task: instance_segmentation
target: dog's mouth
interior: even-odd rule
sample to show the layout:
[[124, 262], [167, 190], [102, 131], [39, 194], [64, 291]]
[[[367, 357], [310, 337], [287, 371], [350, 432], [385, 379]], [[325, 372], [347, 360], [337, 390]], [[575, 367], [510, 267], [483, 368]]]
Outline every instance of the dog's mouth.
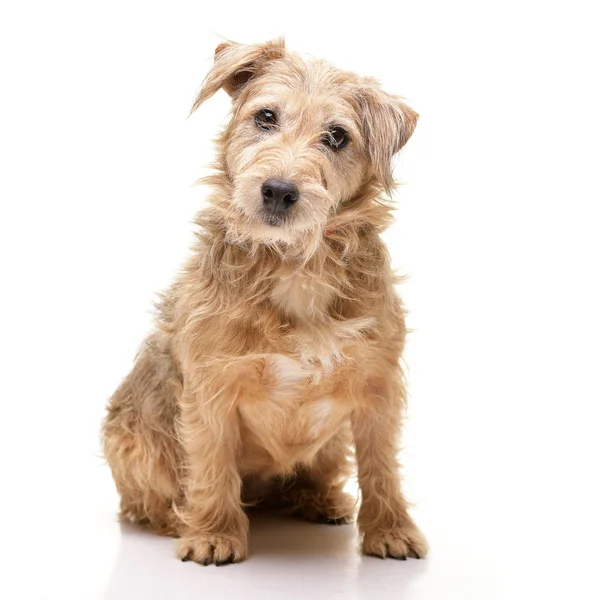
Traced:
[[261, 210], [259, 216], [260, 220], [265, 224], [274, 227], [280, 227], [284, 225], [289, 219], [289, 214], [285, 213], [275, 213], [268, 210]]

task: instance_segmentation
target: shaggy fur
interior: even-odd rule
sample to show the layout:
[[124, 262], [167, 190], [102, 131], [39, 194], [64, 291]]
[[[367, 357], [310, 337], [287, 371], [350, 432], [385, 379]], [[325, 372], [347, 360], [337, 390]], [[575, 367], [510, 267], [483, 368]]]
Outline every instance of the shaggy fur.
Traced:
[[[132, 370], [110, 400], [103, 432], [104, 450], [120, 494], [122, 515], [161, 533], [179, 537], [177, 556], [203, 564], [235, 562], [247, 557], [248, 505], [268, 506], [313, 522], [342, 523], [353, 521], [355, 500], [342, 490], [356, 462], [362, 499], [357, 519], [365, 554], [403, 559], [425, 557], [427, 544], [408, 514], [398, 477], [397, 444], [406, 395], [400, 363], [406, 333], [402, 305], [394, 290], [395, 279], [380, 234], [390, 223], [390, 208], [381, 195], [394, 187], [390, 160], [411, 136], [418, 116], [399, 99], [382, 91], [376, 81], [338, 70], [323, 61], [308, 61], [290, 52], [280, 40], [260, 45], [221, 44], [192, 110], [222, 87], [233, 98], [232, 118], [217, 141], [218, 155], [209, 207], [197, 215], [198, 232], [193, 254], [160, 303], [156, 329], [145, 342]], [[260, 187], [269, 177], [293, 181], [299, 189], [299, 200], [277, 222], [266, 213]], [[256, 114], [265, 107], [277, 115], [277, 125], [266, 131], [257, 126]], [[350, 141], [337, 151], [329, 145], [333, 127], [343, 127]]]

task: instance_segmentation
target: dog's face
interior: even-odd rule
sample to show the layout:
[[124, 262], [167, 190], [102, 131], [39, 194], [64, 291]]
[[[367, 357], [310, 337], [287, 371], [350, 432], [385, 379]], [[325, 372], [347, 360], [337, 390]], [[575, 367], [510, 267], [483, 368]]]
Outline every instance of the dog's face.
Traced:
[[389, 191], [393, 185], [391, 166], [392, 157], [409, 138], [416, 124], [417, 115], [397, 98], [384, 93], [375, 81], [338, 70], [323, 61], [307, 61], [285, 50], [282, 41], [249, 46], [231, 43], [219, 45], [215, 53], [215, 62], [194, 105], [194, 109], [222, 86], [233, 99], [232, 118], [222, 139], [225, 171], [233, 187], [232, 207], [245, 228], [253, 237], [268, 240], [294, 241], [307, 232], [326, 228], [328, 218], [342, 210], [368, 184], [377, 185]]

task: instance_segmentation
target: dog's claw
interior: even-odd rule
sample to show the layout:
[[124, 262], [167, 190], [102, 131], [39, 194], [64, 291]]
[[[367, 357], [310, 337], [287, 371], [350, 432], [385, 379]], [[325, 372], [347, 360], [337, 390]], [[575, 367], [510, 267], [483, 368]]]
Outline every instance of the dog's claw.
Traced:
[[234, 563], [235, 561], [235, 553], [231, 553], [229, 557], [227, 559], [220, 561], [215, 561], [215, 566], [220, 566]]
[[363, 553], [384, 558], [388, 557], [397, 560], [405, 561], [409, 558], [421, 558], [427, 555], [427, 545], [425, 540], [417, 528], [411, 522], [406, 526], [393, 531], [371, 531], [365, 532], [363, 540]]
[[227, 564], [240, 562], [245, 558], [247, 553], [245, 541], [236, 539], [231, 536], [212, 534], [214, 535], [199, 536], [191, 538], [186, 538], [180, 543], [178, 555], [183, 562], [192, 560], [200, 565], [206, 567], [212, 564], [219, 566]]

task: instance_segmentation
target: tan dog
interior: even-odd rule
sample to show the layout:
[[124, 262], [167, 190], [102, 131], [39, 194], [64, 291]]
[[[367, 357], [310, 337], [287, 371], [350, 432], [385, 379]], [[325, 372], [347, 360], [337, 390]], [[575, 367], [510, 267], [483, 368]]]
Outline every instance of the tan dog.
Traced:
[[217, 173], [209, 179], [215, 188], [209, 207], [196, 217], [199, 229], [193, 255], [160, 304], [156, 331], [146, 340], [133, 369], [111, 399], [104, 427], [104, 450], [121, 497], [122, 515], [161, 533], [180, 537], [177, 553], [181, 559], [216, 565], [243, 560], [247, 554], [248, 519], [244, 505], [264, 505], [316, 522], [345, 523], [352, 520], [356, 501], [342, 490], [356, 460], [362, 500], [358, 516], [363, 552], [382, 557], [424, 557], [428, 545], [408, 514], [398, 475], [397, 444], [406, 397], [400, 361], [406, 333], [402, 305], [395, 292], [389, 257], [379, 235], [390, 222], [390, 207], [379, 195], [394, 188], [390, 160], [412, 135], [418, 116], [398, 98], [384, 93], [376, 81], [336, 69], [324, 61], [307, 61], [285, 49], [282, 40], [260, 45], [221, 44], [192, 110], [223, 87], [232, 98], [233, 116], [218, 140]]

